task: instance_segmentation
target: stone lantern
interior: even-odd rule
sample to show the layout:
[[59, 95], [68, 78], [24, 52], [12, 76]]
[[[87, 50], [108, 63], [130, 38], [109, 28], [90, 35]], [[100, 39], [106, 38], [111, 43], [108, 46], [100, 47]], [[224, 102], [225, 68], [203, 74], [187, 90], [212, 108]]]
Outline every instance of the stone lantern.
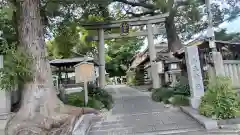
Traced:
[[180, 60], [176, 58], [173, 57], [171, 58], [166, 59], [164, 63], [165, 67], [165, 76], [166, 82], [170, 82], [172, 85], [176, 84], [177, 80], [177, 77], [180, 76], [181, 72], [180, 63], [181, 65], [181, 60]]

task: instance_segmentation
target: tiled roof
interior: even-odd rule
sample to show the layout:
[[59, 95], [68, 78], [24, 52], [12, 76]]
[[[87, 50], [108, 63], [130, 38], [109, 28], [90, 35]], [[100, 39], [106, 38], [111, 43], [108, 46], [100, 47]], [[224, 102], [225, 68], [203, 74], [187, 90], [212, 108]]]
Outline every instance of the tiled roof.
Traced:
[[76, 57], [72, 58], [60, 59], [57, 59], [50, 61], [50, 65], [57, 65], [64, 64], [79, 63], [85, 61], [91, 61], [95, 63], [95, 64], [99, 64], [93, 59], [95, 58], [87, 57]]

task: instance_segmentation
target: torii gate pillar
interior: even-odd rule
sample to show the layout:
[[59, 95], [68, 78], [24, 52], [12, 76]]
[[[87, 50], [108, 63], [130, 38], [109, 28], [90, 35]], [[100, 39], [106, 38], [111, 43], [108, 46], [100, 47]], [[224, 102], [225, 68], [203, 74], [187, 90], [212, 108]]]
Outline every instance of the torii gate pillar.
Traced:
[[104, 88], [105, 86], [105, 50], [104, 35], [104, 29], [100, 29], [98, 30], [99, 36], [99, 44], [98, 48], [99, 62], [99, 84], [100, 88]]
[[147, 24], [148, 40], [149, 55], [150, 57], [151, 70], [152, 84], [153, 88], [159, 88], [160, 86], [160, 80], [158, 72], [158, 66], [156, 62], [155, 63], [156, 59], [156, 53], [154, 44], [153, 29], [152, 24]]

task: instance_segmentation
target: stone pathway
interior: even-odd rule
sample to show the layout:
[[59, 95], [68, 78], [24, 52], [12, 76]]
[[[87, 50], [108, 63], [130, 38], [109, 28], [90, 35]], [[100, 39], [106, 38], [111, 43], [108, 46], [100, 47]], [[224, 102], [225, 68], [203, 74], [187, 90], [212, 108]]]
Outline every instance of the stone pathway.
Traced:
[[114, 107], [103, 120], [104, 121], [99, 122], [93, 126], [90, 132], [90, 135], [149, 135], [172, 134], [180, 135], [188, 132], [190, 133], [198, 131], [199, 135], [204, 133], [200, 131], [204, 131], [203, 127], [199, 125], [196, 121], [186, 115], [179, 110], [174, 108], [165, 108], [163, 104], [154, 102], [150, 98], [148, 93], [139, 91], [135, 89], [122, 85], [118, 85], [116, 86], [108, 86], [107, 89], [112, 92], [113, 96], [115, 100], [115, 105]]

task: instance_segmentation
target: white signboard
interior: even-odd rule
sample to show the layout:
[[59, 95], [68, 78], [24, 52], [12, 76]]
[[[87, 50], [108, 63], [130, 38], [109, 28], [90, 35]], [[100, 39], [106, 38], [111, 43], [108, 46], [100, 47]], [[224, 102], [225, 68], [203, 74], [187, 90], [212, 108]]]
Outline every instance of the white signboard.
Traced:
[[199, 107], [201, 97], [204, 95], [204, 88], [203, 81], [200, 64], [199, 58], [198, 47], [196, 46], [190, 46], [185, 48], [186, 63], [187, 65], [188, 78], [191, 91], [191, 104], [193, 108], [198, 109], [198, 105]]

